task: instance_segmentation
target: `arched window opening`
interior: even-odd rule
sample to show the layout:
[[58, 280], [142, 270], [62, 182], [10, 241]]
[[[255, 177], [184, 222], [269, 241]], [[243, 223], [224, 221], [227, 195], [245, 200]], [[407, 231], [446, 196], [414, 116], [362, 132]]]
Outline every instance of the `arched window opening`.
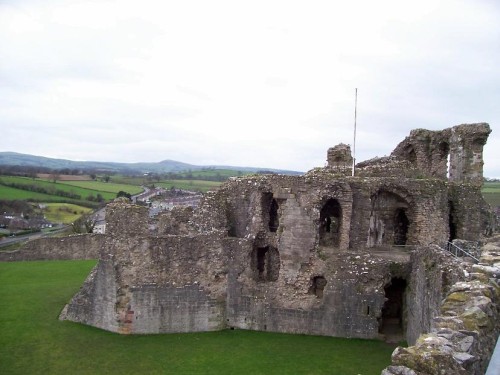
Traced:
[[404, 208], [398, 208], [395, 213], [394, 222], [394, 245], [401, 246], [406, 245], [407, 241], [407, 236], [409, 225], [409, 221]]
[[279, 226], [279, 214], [278, 216], [279, 205], [276, 199], [273, 198], [271, 202], [270, 208], [269, 211], [269, 231], [272, 232], [276, 232]]
[[405, 339], [404, 333], [405, 323], [405, 293], [407, 282], [401, 278], [392, 278], [390, 283], [384, 288], [386, 301], [383, 306], [381, 316], [379, 320], [379, 333], [385, 335], [387, 341], [393, 341], [397, 342]]
[[314, 276], [311, 281], [312, 283], [309, 289], [309, 293], [314, 295], [319, 298], [322, 298], [324, 289], [327, 283], [326, 279], [322, 276]]
[[254, 279], [257, 281], [277, 281], [279, 276], [280, 264], [280, 258], [278, 250], [276, 248], [269, 246], [264, 247], [257, 247], [253, 249], [252, 258], [252, 266], [254, 274]]
[[320, 244], [324, 246], [331, 246], [338, 247], [340, 242], [341, 221], [342, 213], [341, 207], [337, 199], [329, 199], [322, 208], [320, 212], [320, 225], [319, 230], [320, 240]]

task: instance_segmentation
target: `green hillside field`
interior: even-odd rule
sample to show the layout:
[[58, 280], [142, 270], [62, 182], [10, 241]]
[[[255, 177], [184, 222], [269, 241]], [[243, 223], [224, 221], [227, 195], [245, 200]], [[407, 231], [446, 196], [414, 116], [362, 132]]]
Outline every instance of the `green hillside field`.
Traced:
[[[113, 200], [116, 196], [116, 193], [92, 189], [69, 185], [65, 183], [56, 182], [56, 183], [44, 180], [25, 177], [7, 176], [0, 176], [0, 185], [11, 187], [24, 191], [29, 191], [25, 189], [28, 188], [33, 187], [33, 193], [39, 193], [35, 190], [38, 188], [42, 189], [50, 194], [44, 194], [57, 197], [56, 191], [62, 191], [68, 194], [72, 194], [81, 198], [60, 197], [59, 199], [64, 198], [75, 200], [87, 200], [88, 197], [92, 197], [96, 198], [99, 193], [105, 201]], [[39, 198], [31, 198], [35, 200]], [[54, 201], [53, 197], [50, 201]]]
[[52, 195], [33, 192], [14, 188], [0, 184], [0, 199], [5, 200], [34, 200], [46, 202], [60, 201], [61, 197], [54, 196]]

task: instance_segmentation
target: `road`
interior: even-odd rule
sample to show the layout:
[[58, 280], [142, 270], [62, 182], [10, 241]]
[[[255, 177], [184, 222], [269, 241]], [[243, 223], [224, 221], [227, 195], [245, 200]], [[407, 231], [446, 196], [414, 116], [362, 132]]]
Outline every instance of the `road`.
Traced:
[[61, 232], [67, 229], [69, 227], [66, 225], [62, 225], [61, 227], [55, 230], [48, 232], [39, 232], [23, 235], [11, 237], [7, 237], [0, 239], [0, 247], [3, 247], [17, 243], [35, 239], [45, 237], [51, 236]]

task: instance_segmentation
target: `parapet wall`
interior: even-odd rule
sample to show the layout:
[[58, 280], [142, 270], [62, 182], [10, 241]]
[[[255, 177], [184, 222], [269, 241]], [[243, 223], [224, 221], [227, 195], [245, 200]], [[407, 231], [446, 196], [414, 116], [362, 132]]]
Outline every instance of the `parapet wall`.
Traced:
[[41, 238], [27, 242], [23, 247], [17, 250], [0, 252], [0, 261], [21, 261], [44, 260], [58, 260], [99, 259], [99, 250], [104, 240], [104, 236], [100, 234], [84, 234], [82, 235], [76, 235], [58, 238]]
[[440, 308], [440, 315], [433, 319], [431, 332], [420, 336], [415, 345], [407, 348], [399, 347], [392, 354], [392, 365], [383, 371], [381, 375], [398, 375], [409, 374], [428, 375], [441, 374], [480, 375], [484, 374], [495, 346], [500, 330], [500, 235], [490, 241], [484, 248], [479, 264], [473, 266], [469, 281], [455, 283]]

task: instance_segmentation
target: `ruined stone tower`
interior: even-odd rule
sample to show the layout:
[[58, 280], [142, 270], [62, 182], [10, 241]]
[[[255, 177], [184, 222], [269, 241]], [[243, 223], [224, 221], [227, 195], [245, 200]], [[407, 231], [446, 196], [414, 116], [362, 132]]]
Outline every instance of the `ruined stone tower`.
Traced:
[[330, 169], [335, 172], [345, 175], [350, 175], [353, 162], [350, 146], [345, 144], [340, 144], [328, 149], [327, 154], [327, 164]]

